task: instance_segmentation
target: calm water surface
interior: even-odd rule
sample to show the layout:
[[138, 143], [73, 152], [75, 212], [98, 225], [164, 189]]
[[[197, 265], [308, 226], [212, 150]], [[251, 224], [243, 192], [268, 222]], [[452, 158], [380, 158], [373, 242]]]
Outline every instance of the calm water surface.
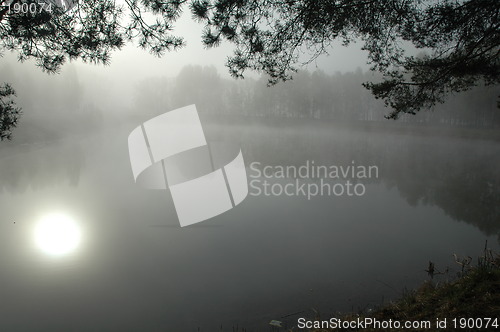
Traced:
[[[264, 165], [303, 165], [308, 159], [324, 165], [377, 165], [379, 177], [363, 180], [367, 192], [361, 197], [292, 197], [250, 196], [235, 209], [195, 226], [180, 228], [169, 192], [142, 189], [133, 183], [126, 138], [136, 124], [102, 134], [27, 145], [5, 144], [0, 149], [0, 313], [0, 331], [199, 331], [232, 331], [233, 326], [246, 327], [248, 331], [267, 331], [270, 319], [284, 320], [291, 328], [300, 316], [314, 316], [315, 310], [326, 318], [336, 312], [366, 309], [400, 296], [404, 288], [415, 287], [428, 278], [425, 270], [430, 259], [441, 272], [449, 266], [450, 272], [439, 280], [453, 277], [459, 269], [451, 254], [479, 256], [486, 240], [492, 249], [499, 250], [500, 218], [500, 144], [493, 141], [370, 132], [309, 124], [292, 126], [255, 125], [235, 126], [208, 125], [205, 129], [208, 139], [231, 141], [241, 146], [247, 166], [256, 161]], [[81, 240], [76, 251], [62, 256], [47, 255], [35, 245], [34, 231], [37, 220], [50, 213], [63, 213], [75, 220], [81, 232]]]

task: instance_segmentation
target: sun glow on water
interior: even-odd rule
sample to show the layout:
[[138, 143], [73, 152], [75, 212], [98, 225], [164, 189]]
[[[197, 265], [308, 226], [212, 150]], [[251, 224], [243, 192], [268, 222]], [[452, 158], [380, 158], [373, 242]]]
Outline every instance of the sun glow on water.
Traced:
[[35, 228], [35, 240], [37, 247], [47, 254], [55, 256], [59, 256], [73, 252], [79, 245], [81, 237], [81, 232], [75, 221], [70, 217], [64, 214], [57, 213], [53, 214], [47, 215], [40, 219]]

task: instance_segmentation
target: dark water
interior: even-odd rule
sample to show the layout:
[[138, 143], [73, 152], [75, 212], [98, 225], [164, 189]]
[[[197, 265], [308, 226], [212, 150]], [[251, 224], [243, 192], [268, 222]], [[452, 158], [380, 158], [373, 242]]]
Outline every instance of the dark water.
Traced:
[[[199, 331], [232, 331], [233, 327], [246, 327], [248, 331], [267, 331], [270, 319], [283, 320], [292, 328], [298, 317], [313, 316], [318, 312], [325, 318], [338, 311], [355, 311], [376, 306], [401, 295], [405, 287], [412, 288], [429, 278], [424, 270], [431, 259], [439, 271], [451, 270], [439, 280], [453, 277], [459, 269], [451, 254], [479, 256], [487, 239], [489, 247], [499, 250], [500, 218], [500, 143], [484, 140], [468, 140], [452, 137], [374, 132], [314, 124], [286, 126], [261, 125], [205, 126], [207, 138], [240, 144], [246, 164], [301, 166], [308, 160], [321, 165], [377, 165], [379, 173], [377, 178], [359, 180], [367, 189], [363, 196], [316, 196], [309, 199], [302, 196], [250, 196], [236, 208], [198, 225], [180, 229], [169, 192], [142, 189], [134, 184], [127, 149], [127, 137], [135, 124], [101, 134], [29, 145], [5, 144], [0, 149], [0, 331]], [[68, 255], [57, 257], [46, 255], [34, 246], [33, 231], [37, 219], [51, 212], [62, 212], [76, 220], [83, 234], [78, 250]], [[269, 180], [286, 184], [293, 179]]]

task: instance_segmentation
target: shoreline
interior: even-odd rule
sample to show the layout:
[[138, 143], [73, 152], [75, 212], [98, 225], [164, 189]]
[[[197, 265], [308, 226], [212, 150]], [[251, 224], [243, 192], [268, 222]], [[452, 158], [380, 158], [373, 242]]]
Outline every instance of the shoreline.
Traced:
[[[478, 258], [477, 266], [470, 266], [471, 260], [456, 260], [457, 264], [462, 264], [462, 271], [457, 279], [442, 282], [436, 281], [433, 277], [435, 273], [432, 263], [427, 271], [431, 279], [425, 282], [417, 288], [408, 292], [398, 299], [367, 313], [353, 314], [340, 314], [331, 318], [328, 322], [336, 322], [325, 327], [305, 329], [312, 332], [351, 331], [412, 331], [424, 331], [428, 330], [437, 331], [476, 331], [480, 329], [479, 324], [483, 325], [482, 330], [500, 330], [500, 255], [494, 253], [490, 250], [485, 250], [484, 256]], [[419, 324], [419, 328], [412, 328], [404, 327], [405, 322]], [[358, 322], [372, 322], [372, 325], [359, 325]], [[315, 322], [323, 322], [320, 317], [316, 317]], [[427, 322], [428, 326], [423, 325], [422, 322]]]

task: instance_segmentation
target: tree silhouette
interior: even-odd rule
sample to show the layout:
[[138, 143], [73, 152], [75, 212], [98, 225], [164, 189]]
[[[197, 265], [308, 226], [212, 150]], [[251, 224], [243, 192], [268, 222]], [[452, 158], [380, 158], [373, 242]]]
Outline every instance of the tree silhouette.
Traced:
[[0, 140], [10, 139], [12, 134], [12, 129], [16, 127], [20, 113], [20, 108], [16, 107], [13, 98], [15, 96], [15, 92], [13, 88], [8, 84], [2, 84], [0, 87]]
[[[413, 0], [389, 0], [381, 1], [359, 0], [265, 0], [197, 0], [192, 2], [191, 9], [196, 18], [205, 23], [203, 41], [207, 47], [218, 46], [223, 38], [236, 46], [235, 54], [226, 62], [235, 77], [242, 77], [246, 69], [268, 73], [270, 85], [289, 78], [299, 62], [299, 57], [305, 48], [309, 51], [309, 62], [327, 52], [333, 41], [339, 40], [345, 45], [357, 39], [363, 40], [373, 69], [384, 74], [384, 82], [364, 84], [377, 98], [381, 98], [394, 110], [386, 116], [394, 120], [404, 113], [414, 114], [418, 111], [444, 101], [445, 97], [452, 93], [465, 91], [478, 84], [500, 84], [500, 2], [496, 0], [439, 1]], [[409, 44], [427, 52], [422, 56], [407, 55], [404, 48]]]
[[[43, 9], [38, 5], [34, 11], [13, 10], [15, 4], [34, 3], [30, 1], [20, 0], [3, 1], [0, 10], [0, 55], [5, 51], [17, 51], [19, 61], [35, 59], [38, 66], [48, 73], [57, 73], [63, 64], [69, 59], [79, 59], [89, 63], [109, 64], [111, 52], [119, 49], [128, 41], [136, 40], [139, 46], [159, 56], [168, 51], [176, 49], [183, 45], [183, 39], [171, 34], [173, 22], [179, 17], [182, 4], [186, 2], [173, 0], [164, 2], [157, 0], [125, 0], [124, 5], [119, 5], [113, 0], [83, 0], [78, 2], [69, 10], [53, 6]], [[11, 130], [17, 122], [19, 112], [10, 104], [10, 108], [3, 105], [1, 111], [0, 139], [10, 139]], [[3, 89], [3, 93], [14, 92], [7, 84]]]

